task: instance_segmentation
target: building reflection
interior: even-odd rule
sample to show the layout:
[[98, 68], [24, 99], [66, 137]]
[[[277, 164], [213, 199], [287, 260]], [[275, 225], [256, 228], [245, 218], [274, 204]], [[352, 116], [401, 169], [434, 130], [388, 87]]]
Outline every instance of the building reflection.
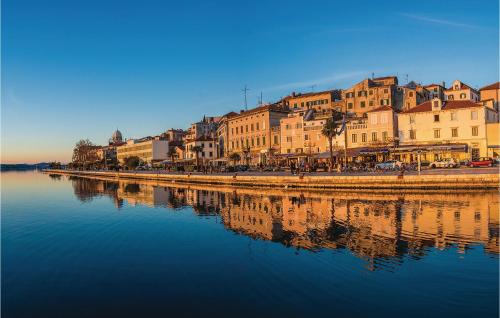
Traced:
[[278, 242], [286, 246], [314, 251], [325, 249], [346, 249], [366, 261], [370, 269], [393, 268], [407, 257], [417, 259], [425, 256], [431, 248], [443, 249], [454, 247], [460, 253], [465, 253], [473, 245], [481, 245], [487, 253], [498, 257], [499, 209], [497, 192], [425, 193], [331, 192], [266, 189], [249, 189], [225, 187], [185, 185], [142, 181], [93, 179], [70, 177], [76, 197], [85, 202], [95, 197], [108, 196], [119, 209], [125, 204], [132, 205], [143, 205], [176, 209], [190, 206], [199, 216], [219, 216], [225, 228], [252, 238]]

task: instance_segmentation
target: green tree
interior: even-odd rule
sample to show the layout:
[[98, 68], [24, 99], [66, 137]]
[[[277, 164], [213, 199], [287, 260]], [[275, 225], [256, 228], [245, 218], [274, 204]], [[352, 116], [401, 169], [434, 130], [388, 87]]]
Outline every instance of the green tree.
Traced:
[[73, 161], [74, 166], [89, 166], [98, 160], [97, 154], [97, 150], [98, 146], [94, 145], [90, 140], [86, 139], [81, 139], [83, 140], [78, 141], [75, 146], [73, 150], [72, 163]]
[[236, 165], [236, 161], [237, 162], [241, 160], [241, 156], [237, 153], [232, 153], [229, 155], [229, 159], [233, 162], [233, 165]]
[[140, 161], [139, 157], [135, 156], [133, 156], [125, 158], [124, 163], [126, 167], [130, 170], [133, 170], [139, 166], [140, 162]]
[[175, 162], [175, 158], [177, 157], [177, 152], [176, 152], [174, 147], [170, 148], [168, 152], [168, 156], [169, 156], [172, 162]]
[[332, 117], [328, 118], [328, 119], [322, 129], [322, 134], [328, 139], [330, 155], [330, 168], [332, 168], [333, 164], [333, 140], [335, 136], [337, 136], [342, 125], [342, 116], [343, 116], [341, 112], [334, 111], [332, 114]]

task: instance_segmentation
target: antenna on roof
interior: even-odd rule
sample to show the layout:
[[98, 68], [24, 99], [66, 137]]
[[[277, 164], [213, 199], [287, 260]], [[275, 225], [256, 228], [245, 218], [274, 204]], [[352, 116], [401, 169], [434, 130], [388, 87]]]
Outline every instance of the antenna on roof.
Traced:
[[406, 74], [406, 84], [410, 83], [409, 82], [408, 78], [408, 74]]
[[373, 71], [371, 75], [372, 79], [374, 79], [375, 73]]
[[260, 95], [259, 105], [262, 105], [263, 103], [263, 94], [261, 90]]
[[314, 84], [310, 86], [311, 90], [311, 92], [314, 92], [314, 88], [318, 85]]
[[249, 91], [249, 88], [248, 90], [246, 83], [244, 87], [242, 90], [244, 93], [244, 98], [245, 110], [248, 110], [247, 103], [247, 91]]

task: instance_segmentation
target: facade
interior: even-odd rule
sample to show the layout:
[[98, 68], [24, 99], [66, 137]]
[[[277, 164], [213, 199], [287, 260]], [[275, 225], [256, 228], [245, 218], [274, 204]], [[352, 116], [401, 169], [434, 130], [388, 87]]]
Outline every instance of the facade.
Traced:
[[187, 132], [184, 138], [184, 142], [192, 141], [198, 138], [203, 137], [215, 137], [220, 117], [212, 117], [204, 116], [202, 120], [198, 122], [191, 124], [191, 128], [188, 128]]
[[450, 101], [457, 100], [469, 100], [474, 102], [478, 102], [480, 100], [480, 96], [478, 91], [466, 84], [456, 79], [452, 84], [452, 86], [444, 91], [445, 99]]
[[328, 90], [328, 91], [305, 93], [297, 93], [293, 92], [290, 96], [288, 96], [283, 99], [284, 105], [288, 107], [291, 111], [298, 110], [304, 110], [313, 109], [317, 111], [320, 111], [328, 109], [332, 109], [334, 102], [341, 100], [341, 94], [340, 90]]
[[412, 81], [406, 85], [398, 88], [397, 89], [401, 90], [403, 94], [402, 109], [407, 110], [413, 108], [422, 103], [430, 99], [430, 92], [423, 86]]
[[273, 152], [279, 151], [279, 146], [276, 150], [271, 142], [271, 134], [272, 128], [280, 125], [280, 119], [285, 118], [288, 114], [288, 109], [278, 104], [263, 105], [247, 111], [242, 111], [238, 114], [228, 119], [227, 125], [228, 133], [228, 140], [227, 145], [229, 154], [234, 153], [239, 153], [243, 162], [251, 164], [265, 163], [266, 161]]
[[228, 143], [229, 138], [228, 123], [228, 119], [238, 114], [234, 113], [236, 112], [231, 112], [224, 115], [220, 118], [218, 126], [216, 132], [216, 141], [217, 139], [216, 148], [216, 158], [226, 158], [229, 156]]
[[480, 94], [480, 100], [484, 102], [492, 101], [493, 107], [497, 110], [498, 110], [498, 106], [500, 99], [500, 82], [497, 82], [490, 85], [484, 87], [479, 90]]
[[164, 133], [163, 132], [162, 137], [166, 139], [167, 141], [177, 143], [181, 143], [184, 139], [187, 133], [187, 132], [182, 129], [177, 129], [171, 128]]
[[137, 139], [138, 140], [131, 139], [126, 142], [126, 144], [116, 147], [117, 154], [117, 158], [120, 164], [123, 164], [126, 158], [133, 156], [137, 156], [142, 162], [150, 164], [153, 162], [160, 161], [168, 159], [168, 141], [164, 140], [155, 139], [148, 137], [149, 138]]
[[446, 90], [444, 81], [442, 84], [433, 84], [427, 85], [424, 87], [429, 93], [429, 99], [438, 98], [442, 100], [445, 100], [445, 96], [444, 91]]
[[400, 110], [402, 107], [403, 99], [404, 95], [402, 89], [398, 87], [398, 79], [394, 76], [389, 76], [370, 79], [366, 79], [349, 88], [342, 91], [342, 99], [345, 103], [345, 111], [357, 117], [361, 117], [366, 113], [381, 106], [389, 106], [396, 110]]
[[492, 123], [487, 123], [486, 131], [487, 137], [487, 143], [488, 151], [487, 156], [494, 158], [498, 158], [500, 154], [500, 135], [499, 124], [498, 122]]
[[406, 161], [415, 161], [417, 151], [421, 151], [423, 160], [433, 161], [444, 158], [452, 158], [460, 160], [469, 160], [488, 155], [486, 124], [493, 122], [498, 122], [498, 112], [479, 103], [475, 103], [469, 100], [457, 101], [444, 101], [435, 97], [433, 100], [423, 103], [412, 109], [398, 114], [398, 128], [399, 146], [397, 150], [399, 159]]
[[[216, 159], [216, 144], [217, 140], [215, 136], [212, 138], [206, 136], [202, 136], [194, 140], [191, 140], [186, 143], [185, 148], [184, 159], [196, 161], [196, 156], [198, 156], [198, 160], [199, 164], [207, 164], [211, 160]], [[201, 151], [197, 153], [193, 150], [196, 146], [201, 148]]]
[[395, 135], [397, 132], [397, 121], [396, 114], [390, 106], [382, 106], [368, 112], [365, 117], [351, 119], [346, 126], [348, 156], [354, 159], [368, 161], [383, 161], [388, 159], [388, 154], [394, 148], [395, 142]]

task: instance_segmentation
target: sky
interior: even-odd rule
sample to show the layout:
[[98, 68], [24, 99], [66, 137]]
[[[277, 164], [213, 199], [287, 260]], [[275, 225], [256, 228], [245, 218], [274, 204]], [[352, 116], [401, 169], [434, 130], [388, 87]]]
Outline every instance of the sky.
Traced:
[[96, 144], [105, 144], [117, 127], [127, 139], [160, 134], [170, 128], [185, 128], [205, 115], [219, 115], [244, 108], [243, 86], [248, 85], [248, 107], [255, 107], [262, 92], [264, 102], [272, 102], [292, 92], [305, 92], [348, 87], [374, 74], [378, 76], [397, 75], [401, 84], [407, 79], [426, 84], [445, 81], [447, 85], [457, 78], [477, 88], [499, 80], [499, 9], [497, 0], [345, 1], [177, 1], [3, 0], [2, 4], [1, 57], [1, 163], [55, 161], [70, 162], [73, 145], [80, 139], [89, 139]]

